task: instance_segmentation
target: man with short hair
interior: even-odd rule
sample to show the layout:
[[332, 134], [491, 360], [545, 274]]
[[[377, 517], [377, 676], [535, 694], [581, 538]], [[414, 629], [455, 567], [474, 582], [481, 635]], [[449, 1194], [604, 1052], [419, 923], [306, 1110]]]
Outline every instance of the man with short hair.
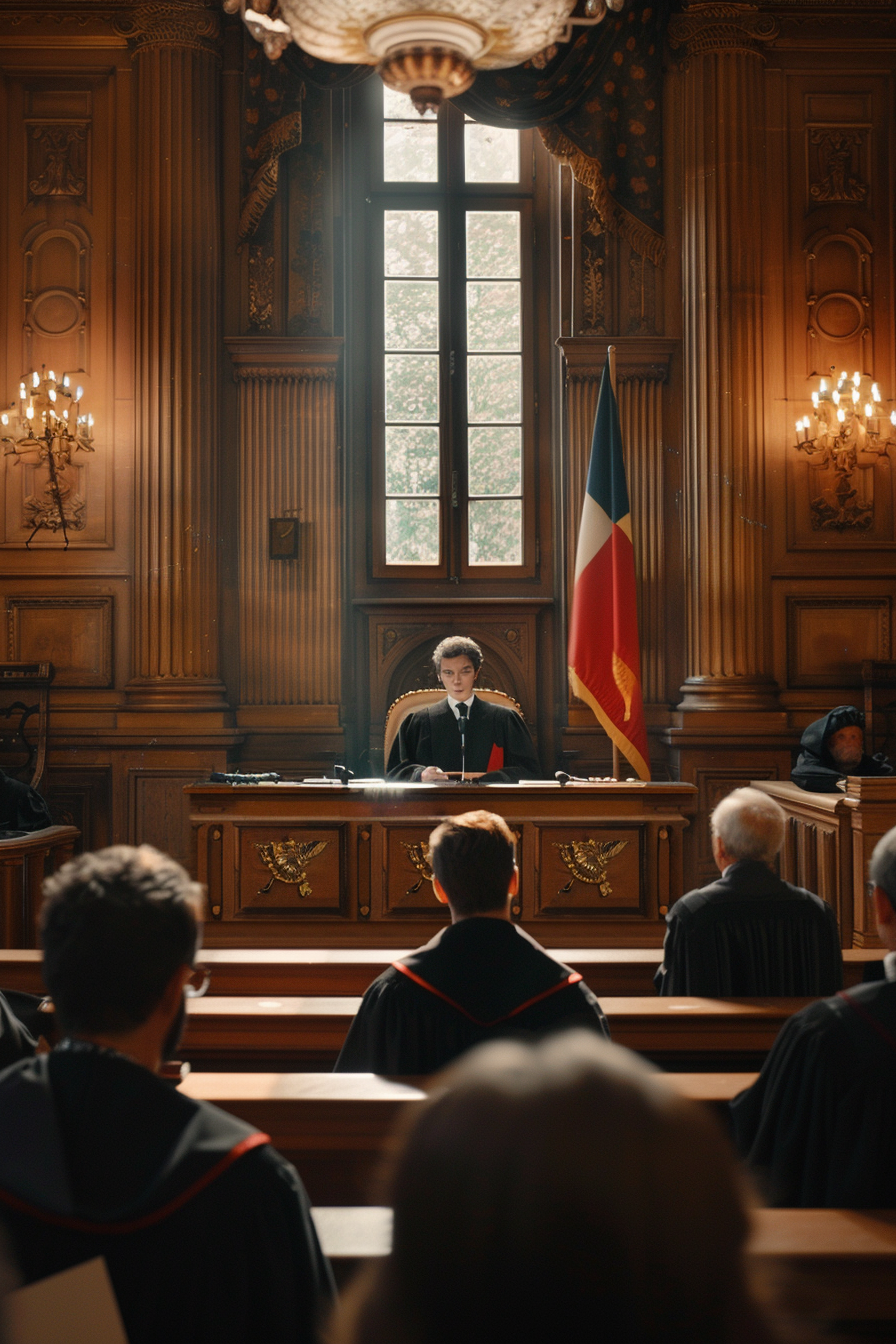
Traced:
[[864, 729], [865, 721], [863, 712], [850, 705], [841, 705], [833, 709], [824, 717], [809, 724], [803, 733], [800, 744], [801, 750], [791, 776], [793, 781], [806, 791], [823, 792], [838, 792], [838, 782], [849, 776], [893, 776], [894, 767], [881, 752], [873, 757], [865, 753]]
[[437, 676], [447, 692], [447, 699], [411, 713], [402, 721], [388, 760], [387, 778], [407, 782], [445, 783], [462, 772], [483, 783], [515, 783], [527, 778], [538, 779], [542, 773], [526, 723], [514, 709], [482, 700], [474, 691], [483, 659], [481, 648], [470, 637], [452, 636], [441, 641], [433, 652], [432, 659]]
[[870, 863], [873, 902], [879, 937], [889, 951], [884, 960], [887, 979], [862, 984], [807, 1007], [789, 1019], [781, 1029], [756, 1083], [732, 1102], [733, 1131], [738, 1148], [755, 1173], [770, 1204], [783, 1207], [896, 1208], [896, 1002], [896, 831], [893, 827], [877, 844]]
[[45, 882], [42, 927], [45, 978], [64, 1040], [51, 1053], [14, 1065], [0, 1074], [0, 1216], [25, 1284], [102, 1256], [106, 1262], [130, 1344], [243, 1344], [250, 1339], [272, 1344], [310, 1344], [318, 1339], [318, 1319], [333, 1295], [330, 1271], [318, 1245], [305, 1192], [295, 1170], [270, 1148], [267, 1136], [207, 1103], [188, 1099], [157, 1074], [176, 1048], [185, 1016], [185, 990], [194, 975], [201, 890], [177, 863], [152, 848], [121, 846], [77, 857]]
[[430, 836], [429, 852], [435, 896], [450, 909], [452, 923], [422, 948], [396, 962], [369, 986], [336, 1064], [336, 1071], [418, 1075], [433, 1073], [477, 1043], [494, 1037], [544, 1034], [572, 1026], [586, 1026], [609, 1035], [599, 1003], [578, 974], [549, 955], [534, 939], [510, 921], [510, 900], [517, 893], [519, 879], [513, 835], [503, 818], [479, 809], [443, 821]]
[[816, 895], [778, 878], [772, 865], [784, 839], [785, 815], [776, 800], [754, 788], [737, 788], [719, 803], [711, 815], [712, 853], [721, 877], [706, 887], [692, 891], [677, 901], [668, 914], [663, 963], [654, 978], [660, 995], [741, 996], [808, 996], [834, 993], [842, 983], [842, 960], [835, 911]]

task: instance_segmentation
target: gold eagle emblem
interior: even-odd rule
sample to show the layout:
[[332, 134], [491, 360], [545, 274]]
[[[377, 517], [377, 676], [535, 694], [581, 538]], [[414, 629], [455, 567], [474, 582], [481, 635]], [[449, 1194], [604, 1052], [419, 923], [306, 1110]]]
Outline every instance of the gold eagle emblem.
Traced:
[[606, 876], [606, 870], [611, 860], [620, 853], [631, 842], [627, 840], [603, 842], [587, 840], [565, 843], [553, 842], [564, 864], [573, 875], [571, 879], [557, 894], [563, 894], [570, 891], [575, 881], [598, 886], [600, 897], [607, 898], [612, 895], [612, 888]]
[[406, 891], [405, 896], [416, 894], [420, 889], [425, 881], [432, 881], [433, 873], [430, 863], [430, 853], [428, 844], [421, 842], [401, 842], [411, 864], [419, 875], [419, 880]]
[[259, 890], [258, 894], [267, 894], [275, 881], [297, 885], [300, 898], [306, 898], [312, 895], [312, 889], [307, 880], [306, 868], [309, 862], [321, 853], [329, 845], [330, 841], [299, 842], [290, 840], [256, 843], [255, 847], [261, 860], [272, 875], [266, 886]]

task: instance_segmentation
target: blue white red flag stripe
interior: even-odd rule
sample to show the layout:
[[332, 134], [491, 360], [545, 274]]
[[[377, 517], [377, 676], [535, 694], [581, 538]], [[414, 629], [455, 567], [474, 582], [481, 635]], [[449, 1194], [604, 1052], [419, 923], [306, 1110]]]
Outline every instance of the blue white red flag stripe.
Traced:
[[648, 746], [643, 711], [637, 619], [637, 598], [630, 512], [617, 405], [606, 364], [601, 381], [577, 551], [569, 630], [568, 667], [571, 690], [591, 708], [599, 722], [642, 779], [650, 779]]

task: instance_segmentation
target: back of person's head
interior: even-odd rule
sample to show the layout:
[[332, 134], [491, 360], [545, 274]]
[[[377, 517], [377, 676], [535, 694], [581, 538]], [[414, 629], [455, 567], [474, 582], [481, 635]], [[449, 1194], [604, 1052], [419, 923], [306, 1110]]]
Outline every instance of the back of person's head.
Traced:
[[433, 651], [432, 660], [437, 677], [440, 672], [442, 659], [452, 659], [464, 656], [468, 657], [474, 669], [478, 671], [483, 661], [483, 655], [480, 647], [472, 638], [460, 636], [451, 636], [442, 640]]
[[744, 787], [733, 790], [719, 803], [710, 816], [711, 835], [718, 837], [727, 855], [734, 860], [751, 860], [771, 863], [783, 844], [785, 829], [785, 813], [776, 800], [756, 789]]
[[473, 1051], [436, 1081], [429, 1099], [408, 1113], [392, 1176], [394, 1250], [357, 1287], [340, 1327], [339, 1344], [542, 1344], [551, 1340], [604, 1341], [608, 1344], [757, 1344], [772, 1337], [747, 1289], [743, 1252], [749, 1226], [741, 1174], [717, 1122], [699, 1107], [676, 1096], [661, 1076], [632, 1054], [580, 1030], [535, 1045], [495, 1042]]
[[178, 967], [192, 964], [196, 954], [201, 890], [177, 862], [148, 845], [137, 847], [117, 846], [76, 857], [45, 881], [42, 915], [43, 974], [63, 1031], [75, 1033], [124, 1032], [139, 1026], [149, 1018]]
[[515, 862], [515, 846], [513, 834], [507, 824], [499, 815], [483, 810], [474, 810], [443, 821], [432, 833], [429, 840], [430, 863], [434, 873], [448, 898], [453, 911], [460, 916], [468, 917], [502, 909], [506, 904]]
[[896, 827], [889, 830], [877, 843], [871, 857], [869, 868], [869, 875], [872, 883], [884, 891], [896, 910]]

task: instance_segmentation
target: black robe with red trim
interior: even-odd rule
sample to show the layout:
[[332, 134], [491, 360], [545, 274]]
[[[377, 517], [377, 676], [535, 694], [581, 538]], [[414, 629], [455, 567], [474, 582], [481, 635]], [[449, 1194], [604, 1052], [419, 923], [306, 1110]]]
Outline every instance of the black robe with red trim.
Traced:
[[173, 1086], [115, 1052], [68, 1041], [52, 1053], [15, 1065], [0, 1074], [0, 1217], [23, 1283], [31, 1283], [98, 1256], [105, 1258], [130, 1344], [313, 1344], [319, 1339], [318, 1322], [334, 1296], [330, 1271], [317, 1242], [306, 1194], [294, 1169], [269, 1146], [267, 1136], [213, 1106], [180, 1095]]
[[475, 696], [470, 708], [465, 736], [465, 755], [461, 750], [461, 738], [457, 719], [447, 699], [409, 714], [402, 722], [390, 753], [387, 771], [387, 779], [410, 782], [419, 780], [423, 769], [436, 764], [444, 771], [460, 772], [462, 766], [468, 772], [485, 772], [484, 783], [515, 783], [522, 779], [539, 779], [543, 775], [526, 723], [517, 712], [505, 706], [493, 704]]
[[336, 1071], [415, 1075], [432, 1074], [478, 1043], [500, 1037], [541, 1036], [569, 1027], [586, 1026], [608, 1036], [607, 1023], [595, 995], [582, 983], [581, 976], [549, 955], [532, 937], [505, 919], [468, 918], [441, 930], [428, 944], [389, 967], [368, 988], [336, 1064]]
[[877, 980], [812, 1004], [788, 1020], [781, 1030], [755, 1085], [731, 1102], [734, 1138], [770, 1204], [781, 1207], [896, 1208], [896, 983]]

